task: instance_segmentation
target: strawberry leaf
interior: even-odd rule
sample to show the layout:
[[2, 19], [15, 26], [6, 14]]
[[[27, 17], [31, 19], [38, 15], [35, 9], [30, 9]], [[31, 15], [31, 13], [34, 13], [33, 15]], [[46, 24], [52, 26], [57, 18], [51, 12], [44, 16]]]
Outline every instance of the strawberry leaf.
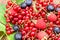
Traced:
[[15, 40], [14, 35], [16, 34], [14, 33], [10, 35], [7, 35], [7, 39], [10, 40]]

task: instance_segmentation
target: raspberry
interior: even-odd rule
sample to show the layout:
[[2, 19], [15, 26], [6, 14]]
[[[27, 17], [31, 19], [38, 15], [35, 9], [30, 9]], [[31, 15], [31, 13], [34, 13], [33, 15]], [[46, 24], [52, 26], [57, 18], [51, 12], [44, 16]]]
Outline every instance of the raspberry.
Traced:
[[52, 22], [56, 21], [57, 20], [57, 16], [55, 14], [51, 13], [49, 15], [48, 13], [47, 19]]
[[41, 39], [39, 40], [44, 39], [44, 37], [48, 38], [48, 34], [46, 32], [42, 31], [37, 34], [38, 39]]
[[36, 28], [41, 29], [45, 29], [46, 28], [46, 24], [43, 19], [38, 19], [36, 24]]

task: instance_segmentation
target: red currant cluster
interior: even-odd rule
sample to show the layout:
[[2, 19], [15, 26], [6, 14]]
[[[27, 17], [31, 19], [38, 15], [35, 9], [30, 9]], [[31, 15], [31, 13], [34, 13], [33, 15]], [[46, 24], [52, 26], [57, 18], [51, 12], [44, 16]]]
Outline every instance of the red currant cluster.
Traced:
[[[6, 20], [7, 23], [11, 23], [14, 24], [13, 30], [12, 27], [8, 26], [10, 25], [6, 25], [6, 28], [7, 34], [10, 34], [14, 32], [15, 31], [16, 33], [17, 29], [19, 33], [20, 32], [19, 34], [18, 32], [15, 36], [15, 39], [18, 40], [60, 40], [60, 33], [59, 35], [60, 31], [60, 26], [59, 28], [60, 24], [60, 5], [59, 4], [55, 4], [54, 5], [53, 0], [26, 0], [20, 5], [19, 5], [10, 1], [9, 0], [6, 6], [6, 12], [4, 16], [5, 16]], [[28, 7], [28, 5], [29, 5], [29, 6]], [[20, 37], [20, 38], [19, 39], [19, 37]]]
[[[37, 28], [33, 27], [35, 26], [34, 23], [30, 23], [30, 24], [29, 23], [24, 24], [25, 27], [22, 30], [20, 30], [21, 31], [24, 38], [27, 38], [28, 39], [30, 37], [32, 38], [32, 37], [36, 37], [35, 33], [36, 34], [37, 31]], [[26, 35], [26, 34], [28, 34]], [[26, 36], [26, 37], [25, 37]]]
[[15, 31], [12, 29], [12, 26], [11, 28], [9, 24], [6, 24], [6, 30], [7, 34], [11, 34]]

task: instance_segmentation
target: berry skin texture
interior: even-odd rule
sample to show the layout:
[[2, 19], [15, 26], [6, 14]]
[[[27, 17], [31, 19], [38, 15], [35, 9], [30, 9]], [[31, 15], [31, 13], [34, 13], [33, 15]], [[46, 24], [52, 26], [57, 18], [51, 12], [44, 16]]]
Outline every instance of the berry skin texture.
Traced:
[[26, 3], [24, 2], [20, 5], [22, 9], [25, 9], [26, 7]]
[[58, 12], [59, 10], [60, 12], [60, 8], [58, 7], [54, 10]]
[[13, 27], [14, 31], [18, 31], [19, 30], [19, 26], [18, 25], [14, 25]]
[[42, 29], [42, 30], [46, 28], [46, 24], [43, 19], [38, 19], [36, 25], [35, 24], [36, 28], [41, 29]]
[[48, 5], [47, 8], [48, 11], [54, 11], [54, 6], [52, 5]]
[[60, 28], [58, 27], [54, 27], [53, 29], [54, 33], [60, 33]]
[[57, 20], [57, 16], [55, 14], [51, 13], [52, 14], [48, 14], [47, 19], [52, 22], [56, 21]]
[[22, 34], [20, 33], [16, 33], [14, 36], [15, 40], [22, 40]]
[[32, 4], [32, 0], [26, 0], [26, 5], [29, 6]]
[[46, 32], [42, 31], [38, 33], [37, 36], [39, 40], [43, 39], [44, 37], [48, 38], [48, 34]]

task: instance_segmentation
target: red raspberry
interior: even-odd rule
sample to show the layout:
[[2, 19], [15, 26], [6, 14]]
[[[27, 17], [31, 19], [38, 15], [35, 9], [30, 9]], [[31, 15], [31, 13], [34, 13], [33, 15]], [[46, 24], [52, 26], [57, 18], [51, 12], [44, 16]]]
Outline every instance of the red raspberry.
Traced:
[[45, 38], [44, 37], [48, 38], [48, 34], [46, 32], [42, 31], [37, 34], [38, 39], [42, 40], [43, 39], [44, 40]]
[[45, 29], [46, 28], [46, 24], [43, 19], [39, 19], [38, 21], [37, 19], [37, 22], [35, 26], [40, 29]]
[[56, 21], [57, 20], [57, 16], [55, 14], [52, 13], [48, 14], [48, 15], [47, 19], [52, 22]]

